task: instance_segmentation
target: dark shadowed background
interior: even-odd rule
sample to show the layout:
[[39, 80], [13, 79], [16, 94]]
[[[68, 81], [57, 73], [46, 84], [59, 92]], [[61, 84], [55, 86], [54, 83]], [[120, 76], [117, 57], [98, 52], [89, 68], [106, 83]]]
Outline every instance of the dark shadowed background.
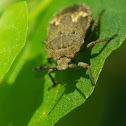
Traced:
[[70, 113], [55, 124], [55, 126], [81, 126], [86, 124], [86, 126], [119, 126], [126, 125], [126, 40], [121, 46], [120, 48], [114, 51], [113, 52], [107, 59], [105, 63], [102, 71], [100, 75], [99, 79], [97, 83], [98, 84], [100, 88], [95, 88], [95, 90], [93, 94], [89, 97], [85, 103]]

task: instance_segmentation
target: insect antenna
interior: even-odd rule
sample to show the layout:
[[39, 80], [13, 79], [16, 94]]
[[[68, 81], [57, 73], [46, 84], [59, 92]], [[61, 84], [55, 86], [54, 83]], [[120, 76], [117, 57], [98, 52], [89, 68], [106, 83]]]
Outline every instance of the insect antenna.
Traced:
[[56, 69], [58, 67], [51, 65], [47, 66], [41, 65], [38, 67], [33, 69], [33, 71], [37, 70], [41, 69], [39, 70], [46, 69]]

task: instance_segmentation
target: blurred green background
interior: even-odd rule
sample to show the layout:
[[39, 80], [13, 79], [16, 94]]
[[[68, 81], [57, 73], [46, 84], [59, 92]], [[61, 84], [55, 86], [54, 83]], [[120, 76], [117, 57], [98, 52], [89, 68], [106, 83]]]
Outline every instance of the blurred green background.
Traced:
[[[100, 88], [95, 88], [95, 89], [94, 93], [90, 96], [84, 104], [74, 110], [56, 123], [55, 126], [84, 126], [82, 125], [91, 126], [119, 126], [126, 125], [126, 97], [126, 73], [126, 42], [124, 42], [119, 49], [115, 50], [107, 59], [105, 63], [102, 71], [100, 75], [99, 79], [97, 83], [98, 84]], [[34, 112], [39, 106], [42, 100], [42, 96], [41, 89], [43, 86], [39, 82], [37, 86], [32, 83], [32, 86], [31, 83], [32, 82], [32, 78], [31, 80], [27, 80], [28, 84], [29, 85], [25, 86], [23, 85], [26, 79], [25, 76], [23, 81], [22, 78], [21, 78], [26, 68], [28, 69], [32, 69], [32, 64], [38, 64], [35, 62], [40, 62], [40, 57], [37, 58], [33, 60], [35, 61], [28, 61], [28, 63], [24, 65], [23, 69], [20, 73], [16, 82], [14, 83], [18, 83], [18, 85], [14, 85], [10, 93], [11, 95], [12, 96], [7, 96], [10, 101], [7, 101], [4, 107], [6, 109], [5, 114], [3, 114], [3, 110], [1, 115], [2, 117], [0, 120], [0, 126], [12, 126], [11, 121], [16, 120], [18, 125], [20, 123], [18, 122], [25, 122], [23, 124], [27, 124]], [[2, 13], [8, 6], [21, 1], [23, 0], [0, 0], [0, 11], [1, 15]], [[29, 8], [29, 12], [33, 10], [38, 4], [41, 0], [27, 0]], [[20, 109], [19, 114], [20, 112], [20, 117], [16, 115], [17, 111], [18, 111], [18, 107], [21, 107], [23, 102], [26, 102], [26, 106], [21, 108]], [[17, 94], [20, 99], [20, 101], [17, 100], [15, 96], [18, 88], [18, 94]], [[34, 102], [36, 102], [33, 107], [29, 108], [29, 106]], [[22, 88], [26, 86], [29, 90], [28, 92], [26, 92], [28, 91]], [[28, 112], [30, 113], [26, 116], [25, 115], [23, 119], [23, 114], [27, 113]], [[15, 105], [13, 104], [15, 101], [20, 102]], [[13, 116], [9, 115], [9, 114], [13, 113], [14, 115]], [[39, 78], [40, 80], [40, 76], [43, 74], [39, 74]], [[5, 91], [9, 89], [5, 87]], [[25, 101], [24, 101], [23, 97], [26, 97]], [[31, 93], [35, 93], [38, 92], [38, 94], [33, 94]], [[33, 88], [29, 88], [31, 84], [32, 87]], [[30, 72], [26, 74], [30, 75]], [[31, 99], [30, 95], [33, 95]], [[26, 126], [21, 124], [20, 124], [22, 126]], [[21, 93], [23, 90], [23, 94]], [[33, 83], [37, 83], [37, 80], [36, 82]], [[7, 122], [5, 123], [2, 122]], [[15, 125], [16, 126], [16, 122]]]

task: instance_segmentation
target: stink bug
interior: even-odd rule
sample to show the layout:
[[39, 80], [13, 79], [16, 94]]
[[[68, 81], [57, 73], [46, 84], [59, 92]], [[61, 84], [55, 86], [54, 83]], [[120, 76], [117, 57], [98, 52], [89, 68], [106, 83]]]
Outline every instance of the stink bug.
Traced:
[[[48, 74], [51, 79], [53, 83], [54, 84], [48, 88], [54, 87], [56, 85], [55, 81], [51, 75], [51, 73], [57, 70], [64, 70], [68, 68], [75, 68], [79, 67], [86, 68], [89, 70], [89, 77], [92, 84], [92, 85], [96, 86], [96, 85], [92, 76], [91, 68], [90, 68], [89, 64], [82, 62], [77, 62], [79, 63], [74, 62], [73, 58], [74, 58], [76, 53], [80, 51], [83, 52], [88, 49], [92, 47], [97, 43], [110, 40], [117, 36], [117, 34], [116, 34], [111, 37], [103, 39], [90, 42], [83, 50], [80, 50], [80, 48], [84, 42], [88, 40], [88, 39], [92, 34], [104, 10], [100, 12], [100, 13], [92, 26], [90, 31], [88, 35], [86, 37], [86, 33], [89, 27], [92, 20], [92, 12], [90, 8], [87, 4], [83, 3], [82, 4], [78, 4], [72, 5], [62, 9], [53, 16], [49, 23], [47, 30], [48, 41], [44, 41], [44, 42], [46, 46], [46, 51], [48, 55], [48, 58], [53, 58], [54, 60], [57, 64], [57, 66], [49, 65], [50, 66], [45, 66], [41, 65], [33, 70], [44, 69], [49, 69]], [[71, 63], [69, 62], [73, 62], [73, 64]]]

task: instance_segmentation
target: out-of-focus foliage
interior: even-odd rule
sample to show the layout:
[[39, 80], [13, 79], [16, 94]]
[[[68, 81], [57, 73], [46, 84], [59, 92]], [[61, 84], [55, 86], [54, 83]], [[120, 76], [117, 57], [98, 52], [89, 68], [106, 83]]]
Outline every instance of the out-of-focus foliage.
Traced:
[[15, 58], [24, 46], [25, 44], [27, 32], [27, 7], [25, 2], [21, 2], [23, 3], [17, 4], [8, 8], [4, 13], [1, 18], [0, 23], [0, 69], [0, 80], [2, 79], [4, 75], [8, 72]]

